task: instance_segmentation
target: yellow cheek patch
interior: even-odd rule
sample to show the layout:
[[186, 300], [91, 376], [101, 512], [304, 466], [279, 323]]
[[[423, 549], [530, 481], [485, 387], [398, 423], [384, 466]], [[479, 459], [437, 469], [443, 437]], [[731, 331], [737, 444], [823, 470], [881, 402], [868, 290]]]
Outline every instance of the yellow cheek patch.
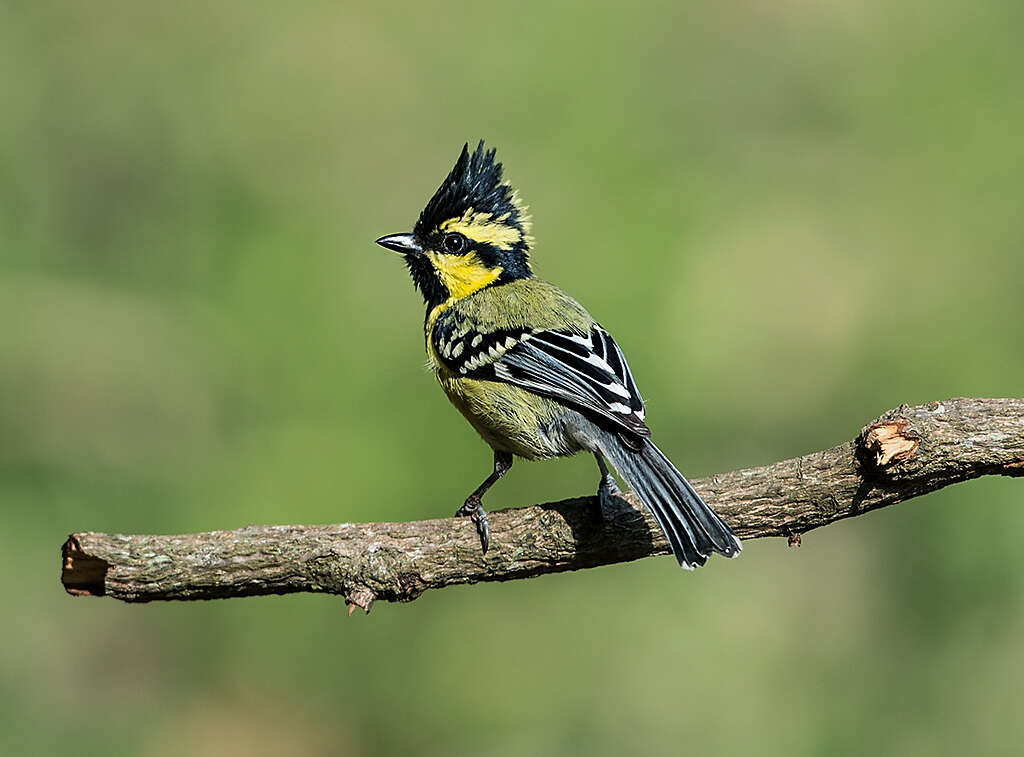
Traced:
[[507, 214], [495, 219], [491, 213], [474, 213], [471, 207], [461, 217], [450, 219], [441, 224], [440, 229], [445, 232], [457, 232], [462, 234], [472, 241], [492, 245], [502, 250], [511, 250], [515, 244], [522, 240], [522, 233], [517, 227], [504, 223], [509, 218]]
[[427, 256], [437, 272], [438, 276], [448, 291], [452, 299], [461, 299], [497, 281], [503, 270], [500, 266], [488, 269], [474, 252], [458, 256], [428, 252]]

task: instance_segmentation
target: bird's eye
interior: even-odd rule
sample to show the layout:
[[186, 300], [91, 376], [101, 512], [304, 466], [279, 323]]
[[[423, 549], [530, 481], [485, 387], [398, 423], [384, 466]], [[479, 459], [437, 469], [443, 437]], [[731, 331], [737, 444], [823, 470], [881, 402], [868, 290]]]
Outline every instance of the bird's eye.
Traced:
[[467, 242], [466, 238], [461, 233], [453, 232], [445, 235], [443, 242], [444, 250], [449, 253], [458, 254], [465, 250]]

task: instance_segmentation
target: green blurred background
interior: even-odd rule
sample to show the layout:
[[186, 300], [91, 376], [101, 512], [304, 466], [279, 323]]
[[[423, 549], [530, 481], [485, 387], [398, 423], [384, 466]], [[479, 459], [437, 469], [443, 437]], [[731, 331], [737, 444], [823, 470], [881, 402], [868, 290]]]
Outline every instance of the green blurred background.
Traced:
[[[1018, 754], [1024, 749], [1022, 483], [986, 478], [808, 535], [798, 551], [777, 540], [749, 542], [742, 558], [683, 575], [669, 557], [528, 581], [431, 592], [410, 606], [378, 605], [369, 617], [346, 618], [342, 599], [308, 596], [140, 606], [66, 597], [58, 582], [58, 548], [69, 531], [184, 532], [245, 525], [411, 519], [447, 515], [488, 470], [490, 455], [423, 370], [422, 306], [399, 260], [372, 244], [377, 235], [407, 230], [468, 139], [487, 138], [535, 213], [537, 272], [565, 286], [613, 331], [631, 359], [662, 447], [694, 478], [840, 444], [886, 408], [955, 396], [1022, 396], [1023, 68], [1020, 1], [627, 4], [453, 4], [6, 2], [0, 4], [0, 476], [3, 627], [0, 649], [0, 752], [7, 754], [253, 754], [592, 755], [698, 753], [707, 755]], [[492, 508], [546, 501], [594, 490], [591, 459], [519, 465], [490, 495]]]

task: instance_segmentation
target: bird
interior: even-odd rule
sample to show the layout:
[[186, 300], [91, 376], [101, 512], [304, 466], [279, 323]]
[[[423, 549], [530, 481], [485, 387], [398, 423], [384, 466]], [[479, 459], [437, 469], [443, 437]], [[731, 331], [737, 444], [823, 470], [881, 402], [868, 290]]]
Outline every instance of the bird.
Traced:
[[456, 511], [454, 517], [468, 517], [475, 524], [483, 554], [489, 549], [490, 529], [481, 497], [511, 469], [515, 457], [531, 460], [563, 457], [582, 452], [593, 454], [601, 473], [595, 506], [605, 512], [620, 489], [606, 461], [637, 494], [665, 535], [680, 566], [689, 570], [704, 565], [712, 552], [733, 558], [741, 552], [741, 542], [653, 442], [645, 418], [645, 407], [623, 353], [610, 334], [572, 296], [533, 274], [531, 220], [517, 190], [504, 179], [502, 165], [481, 140], [473, 151], [466, 142], [453, 168], [424, 207], [411, 231], [377, 238], [376, 244], [401, 255], [425, 303], [424, 336], [429, 365], [448, 398], [493, 450], [493, 470]]

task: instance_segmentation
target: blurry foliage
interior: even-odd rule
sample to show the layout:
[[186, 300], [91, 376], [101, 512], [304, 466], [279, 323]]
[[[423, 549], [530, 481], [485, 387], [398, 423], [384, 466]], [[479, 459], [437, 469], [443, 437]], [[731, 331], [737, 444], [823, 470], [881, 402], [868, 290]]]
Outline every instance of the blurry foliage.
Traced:
[[[65, 597], [56, 580], [57, 546], [72, 529], [179, 532], [264, 523], [407, 519], [447, 515], [488, 470], [489, 453], [422, 370], [422, 308], [398, 260], [371, 244], [379, 234], [406, 230], [467, 139], [488, 138], [536, 214], [536, 270], [570, 290], [615, 334], [631, 358], [661, 444], [691, 476], [772, 461], [845, 441], [885, 408], [957, 395], [1020, 396], [1024, 214], [1019, 1], [946, 3], [520, 4], [175, 4], [7, 2], [0, 5], [0, 533], [6, 617], [0, 654], [0, 753], [147, 754], [762, 754], [1013, 754], [1024, 747], [1018, 688], [1024, 672], [1024, 565], [1017, 542], [1024, 523], [1020, 482], [982, 480], [809, 535], [798, 552], [777, 541], [750, 543], [742, 558], [684, 576], [668, 558], [506, 585], [454, 589], [348, 620], [341, 600], [312, 596], [135, 608]], [[492, 508], [590, 492], [597, 482], [589, 459], [518, 466], [492, 493]]]

